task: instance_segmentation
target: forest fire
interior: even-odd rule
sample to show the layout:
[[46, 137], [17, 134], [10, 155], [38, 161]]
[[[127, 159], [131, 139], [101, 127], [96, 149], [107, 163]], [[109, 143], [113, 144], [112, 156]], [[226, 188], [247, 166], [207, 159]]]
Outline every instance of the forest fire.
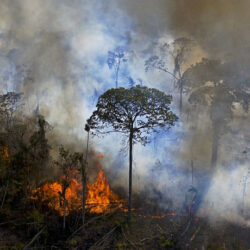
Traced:
[[[64, 211], [63, 206], [64, 198], [66, 203], [65, 213], [68, 215], [70, 211], [76, 211], [81, 209], [82, 203], [82, 196], [81, 198], [82, 188], [81, 181], [79, 180], [80, 172], [73, 172], [74, 178], [70, 178], [68, 187], [66, 189], [65, 194], [63, 194], [63, 183], [66, 177], [62, 176], [58, 181], [51, 183], [46, 183], [32, 192], [32, 199], [40, 201], [45, 204], [49, 207], [59, 212], [60, 215], [63, 215]], [[87, 182], [87, 189], [86, 204], [85, 208], [91, 213], [97, 213], [110, 212], [114, 206], [122, 208], [124, 203], [111, 189], [109, 185], [108, 181], [103, 170], [102, 171], [101, 166], [98, 162], [97, 166], [99, 170], [97, 177], [94, 183]], [[99, 154], [97, 158], [100, 158]]]
[[8, 148], [6, 145], [3, 149], [3, 155], [5, 159], [9, 158], [9, 155]]
[[1, 158], [5, 159], [5, 160], [9, 158], [9, 151], [8, 146], [5, 146], [1, 147]]
[[118, 206], [122, 208], [123, 200], [119, 199], [118, 195], [117, 195], [111, 190], [106, 177], [102, 169], [99, 169], [98, 175], [95, 182], [91, 184], [92, 183], [87, 183], [88, 192], [86, 202], [86, 208], [90, 209], [91, 214], [92, 213], [101, 213], [105, 211], [110, 211], [111, 207], [112, 209], [112, 204], [118, 204]]
[[[32, 197], [30, 197], [34, 200], [38, 200], [45, 204], [49, 207], [59, 212], [60, 215], [63, 215], [64, 212], [63, 207], [63, 188], [62, 184], [64, 177], [61, 177], [59, 181], [51, 183], [46, 183], [42, 186], [32, 191]], [[70, 183], [65, 193], [66, 206], [65, 211], [66, 215], [68, 215], [70, 211], [74, 211], [80, 209], [81, 205], [81, 186], [78, 181], [74, 178], [75, 179], [71, 179]]]

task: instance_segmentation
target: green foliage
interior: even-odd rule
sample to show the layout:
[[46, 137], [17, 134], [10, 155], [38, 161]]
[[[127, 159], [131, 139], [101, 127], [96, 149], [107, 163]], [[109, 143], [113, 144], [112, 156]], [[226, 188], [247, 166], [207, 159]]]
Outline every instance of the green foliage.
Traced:
[[49, 153], [50, 147], [46, 138], [46, 132], [49, 125], [42, 116], [38, 116], [29, 120], [29, 122], [12, 122], [6, 130], [2, 132], [0, 152], [5, 146], [8, 150], [9, 157], [3, 157], [3, 153], [0, 153], [0, 183], [1, 189], [0, 196], [3, 200], [3, 205], [6, 206], [14, 208], [12, 209], [23, 207], [28, 202], [31, 192], [42, 179], [44, 169], [49, 161]]
[[77, 152], [73, 153], [66, 149], [61, 145], [59, 149], [60, 161], [58, 162], [57, 160], [56, 164], [60, 165], [60, 166], [62, 169], [64, 171], [68, 169], [72, 169], [74, 167], [82, 160], [83, 156], [82, 154]]
[[127, 243], [121, 242], [117, 242], [116, 245], [116, 247], [118, 250], [129, 249], [129, 245]]
[[32, 209], [34, 210], [30, 211], [30, 213], [28, 217], [27, 218], [27, 219], [35, 222], [39, 224], [45, 223], [44, 222], [44, 215], [40, 213], [37, 209]]
[[48, 123], [45, 120], [43, 116], [38, 116], [38, 122], [37, 120], [38, 126], [38, 130], [34, 132], [34, 133], [30, 138], [29, 140], [30, 144], [29, 148], [31, 153], [31, 158], [32, 156], [33, 160], [38, 162], [42, 165], [44, 165], [45, 164], [49, 157], [49, 151], [50, 147], [46, 138], [46, 132], [50, 127]]
[[213, 249], [218, 250], [226, 250], [226, 248], [222, 246], [223, 247], [212, 247], [208, 246], [207, 250], [215, 250]]
[[174, 242], [168, 239], [165, 239], [167, 238], [163, 235], [159, 238], [158, 242], [160, 246], [160, 247], [165, 248], [169, 247], [173, 248], [175, 244], [174, 243]]
[[74, 237], [68, 242], [71, 247], [76, 246], [78, 244], [79, 238], [78, 237]]
[[61, 145], [59, 149], [59, 153], [60, 157], [59, 161], [56, 161], [55, 164], [57, 164], [59, 166], [62, 171], [64, 177], [62, 178], [61, 182], [63, 189], [63, 196], [65, 195], [66, 189], [69, 187], [72, 175], [72, 170], [77, 169], [78, 169], [79, 163], [84, 166], [80, 166], [83, 167], [85, 166], [82, 164], [83, 160], [83, 156], [82, 154], [77, 152], [73, 153], [66, 149]]
[[156, 89], [138, 85], [129, 89], [122, 88], [109, 90], [99, 97], [98, 102], [96, 106], [97, 108], [88, 120], [88, 124], [92, 130], [94, 130], [98, 133], [120, 132], [128, 135], [132, 130], [133, 136], [133, 142], [139, 142], [145, 145], [148, 141], [149, 143], [147, 135], [151, 133], [152, 130], [157, 131], [157, 128], [169, 128], [174, 125], [175, 121], [177, 121], [177, 116], [171, 112], [169, 106], [172, 100], [172, 97]]
[[87, 122], [88, 126], [97, 133], [102, 133], [119, 132], [129, 137], [129, 204], [128, 209], [129, 219], [131, 219], [132, 195], [132, 152], [133, 144], [138, 142], [145, 146], [149, 142], [148, 135], [153, 131], [157, 132], [157, 128], [165, 128], [167, 129], [174, 125], [178, 118], [175, 114], [171, 112], [169, 106], [172, 100], [172, 97], [156, 89], [138, 85], [129, 89], [122, 88], [109, 90], [99, 97], [98, 102], [96, 106], [97, 108]]
[[12, 247], [10, 249], [14, 250], [18, 250], [25, 249], [23, 248], [27, 245], [25, 243], [19, 242], [17, 243]]

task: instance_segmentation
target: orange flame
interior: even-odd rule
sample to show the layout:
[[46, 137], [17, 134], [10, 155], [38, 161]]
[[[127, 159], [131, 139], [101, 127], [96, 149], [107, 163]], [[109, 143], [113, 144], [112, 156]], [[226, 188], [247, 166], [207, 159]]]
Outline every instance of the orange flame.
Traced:
[[[42, 186], [32, 191], [32, 195], [31, 199], [38, 200], [48, 205], [48, 207], [52, 208], [57, 211], [58, 211], [61, 216], [64, 214], [63, 204], [64, 200], [63, 194], [63, 187], [61, 183], [64, 178], [62, 176], [58, 182], [50, 183], [46, 183]], [[81, 186], [78, 181], [74, 178], [70, 181], [69, 187], [66, 189], [65, 196], [65, 215], [68, 215], [70, 211], [76, 210], [80, 209], [81, 205], [81, 199], [80, 194], [81, 190]]]
[[101, 159], [102, 158], [104, 158], [104, 155], [100, 153], [96, 156]]
[[103, 171], [100, 169], [96, 180], [93, 184], [89, 183], [87, 183], [88, 192], [86, 202], [86, 206], [91, 209], [90, 210], [91, 213], [101, 213], [105, 211], [109, 211], [113, 203], [120, 203], [120, 206], [122, 202], [116, 194], [111, 190], [106, 177]]
[[6, 146], [4, 146], [3, 151], [3, 155], [5, 159], [9, 158], [9, 156], [8, 147]]
[[[57, 182], [51, 183], [47, 183], [37, 189], [33, 190], [31, 199], [40, 201], [47, 204], [49, 208], [50, 207], [59, 212], [60, 215], [64, 215], [63, 202], [66, 202], [65, 210], [65, 214], [68, 215], [70, 211], [76, 211], [81, 209], [82, 205], [82, 187], [81, 182], [79, 177], [80, 175], [78, 171], [78, 173], [74, 172], [75, 178], [71, 178], [68, 186], [65, 193], [65, 201], [63, 195], [63, 187], [62, 182], [65, 178], [64, 176], [60, 178]], [[86, 198], [86, 203], [85, 208], [89, 210], [91, 214], [92, 213], [97, 213], [110, 212], [114, 204], [115, 204], [122, 208], [123, 201], [111, 190], [107, 179], [102, 169], [101, 170], [101, 166], [97, 161], [97, 167], [99, 170], [98, 175], [94, 183], [87, 182], [87, 188], [88, 190]], [[99, 154], [97, 158], [100, 158]]]
[[1, 157], [6, 160], [7, 159], [9, 159], [9, 153], [8, 146], [4, 146], [0, 148], [0, 157]]

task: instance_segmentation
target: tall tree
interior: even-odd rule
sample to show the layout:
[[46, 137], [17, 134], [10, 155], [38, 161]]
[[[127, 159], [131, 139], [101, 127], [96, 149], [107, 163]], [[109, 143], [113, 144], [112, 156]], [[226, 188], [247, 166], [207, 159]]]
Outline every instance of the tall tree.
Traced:
[[127, 60], [125, 57], [125, 52], [124, 48], [120, 47], [118, 47], [113, 51], [108, 51], [108, 56], [107, 63], [110, 69], [114, 69], [115, 77], [115, 88], [118, 88], [119, 72], [121, 63], [124, 62], [128, 61]]
[[85, 124], [85, 130], [87, 133], [87, 140], [86, 151], [85, 158], [84, 160], [82, 156], [80, 159], [81, 170], [82, 178], [82, 227], [84, 233], [85, 227], [85, 206], [86, 202], [87, 186], [87, 182], [86, 169], [88, 165], [88, 158], [89, 142], [89, 138], [90, 128], [88, 124]]
[[156, 89], [138, 85], [129, 89], [121, 88], [109, 90], [99, 97], [98, 102], [96, 106], [97, 108], [87, 122], [88, 122], [89, 127], [97, 133], [104, 133], [118, 132], [123, 134], [128, 137], [129, 147], [129, 217], [131, 216], [132, 200], [132, 173], [133, 151], [133, 146], [136, 142], [145, 145], [150, 142], [148, 136], [152, 131], [159, 132], [158, 128], [164, 128], [169, 129], [178, 119], [176, 115], [171, 111], [169, 106], [172, 100], [172, 97]]
[[188, 91], [190, 91], [189, 102], [194, 105], [205, 106], [209, 108], [209, 114], [212, 124], [213, 136], [212, 134], [211, 155], [211, 167], [215, 168], [217, 163], [217, 159], [219, 143], [222, 136], [229, 129], [229, 122], [232, 120], [234, 107], [234, 103], [239, 103], [245, 112], [248, 112], [250, 99], [249, 90], [249, 81], [247, 76], [244, 76], [237, 70], [233, 66], [232, 62], [221, 63], [220, 61], [216, 60], [203, 59], [203, 60], [185, 71], [183, 75], [183, 81]]
[[[159, 46], [159, 51], [158, 55], [152, 55], [149, 59], [145, 61], [145, 67], [146, 73], [150, 69], [154, 69], [162, 71], [170, 75], [174, 80], [174, 82], [177, 86], [179, 90], [179, 97], [180, 95], [179, 105], [180, 113], [182, 112], [183, 100], [184, 81], [183, 80], [184, 66], [186, 63], [190, 52], [194, 46], [194, 42], [190, 39], [182, 37], [175, 40], [171, 43], [165, 43]], [[168, 68], [168, 65], [173, 63], [173, 71]]]

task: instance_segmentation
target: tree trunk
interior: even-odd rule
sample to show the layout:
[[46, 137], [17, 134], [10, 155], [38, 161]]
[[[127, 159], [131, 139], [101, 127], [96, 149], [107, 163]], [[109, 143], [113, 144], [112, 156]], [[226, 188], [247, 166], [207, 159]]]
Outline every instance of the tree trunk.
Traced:
[[82, 161], [81, 165], [83, 166], [81, 166], [82, 176], [82, 226], [84, 232], [85, 217], [85, 213], [86, 197], [86, 175], [85, 166]]
[[65, 230], [66, 226], [66, 199], [65, 194], [64, 192], [63, 199], [63, 230]]
[[128, 214], [130, 219], [131, 217], [132, 200], [132, 168], [133, 154], [133, 150], [132, 152], [133, 146], [133, 129], [130, 130], [129, 141], [129, 201]]
[[181, 79], [180, 84], [180, 104], [179, 102], [180, 115], [182, 113], [183, 99], [183, 83]]
[[120, 59], [119, 59], [116, 70], [115, 75], [115, 82], [116, 88], [118, 88], [118, 84], [119, 72], [120, 63]]
[[211, 163], [211, 168], [214, 169], [216, 168], [217, 161], [218, 147], [219, 141], [219, 137], [217, 133], [215, 132], [214, 131], [212, 142], [212, 148]]
[[83, 158], [81, 163], [82, 181], [82, 229], [84, 233], [85, 227], [84, 229], [85, 219], [85, 214], [86, 196], [87, 191], [86, 180], [86, 170], [88, 162], [88, 156], [89, 138], [89, 128], [86, 129], [88, 130], [84, 129], [86, 130], [88, 134], [87, 135], [87, 143], [85, 159], [85, 165], [83, 160]]
[[7, 183], [5, 189], [4, 194], [1, 205], [1, 210], [3, 208], [5, 201], [8, 189], [9, 183], [9, 178], [8, 176]]
[[66, 201], [67, 203], [66, 196], [66, 191], [68, 187], [68, 184], [66, 180], [65, 181], [64, 183], [63, 181], [62, 188], [62, 192], [60, 193], [63, 200], [63, 231], [65, 231], [66, 225]]
[[35, 242], [40, 235], [46, 228], [46, 226], [44, 226], [33, 238], [28, 244], [29, 245], [27, 245], [22, 249], [25, 250], [30, 249], [30, 248], [34, 242]]
[[243, 190], [242, 205], [242, 216], [244, 216], [245, 201], [246, 191], [247, 179], [246, 179], [243, 184]]

